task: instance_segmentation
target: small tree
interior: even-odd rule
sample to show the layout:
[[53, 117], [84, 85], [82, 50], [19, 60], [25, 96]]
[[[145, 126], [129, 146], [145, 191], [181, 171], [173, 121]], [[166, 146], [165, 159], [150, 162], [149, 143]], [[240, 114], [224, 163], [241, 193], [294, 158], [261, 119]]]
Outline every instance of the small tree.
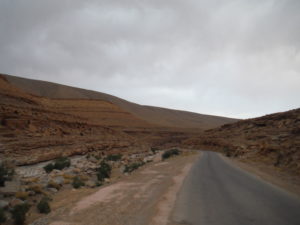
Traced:
[[12, 209], [11, 214], [12, 212], [12, 218], [14, 219], [14, 223], [17, 225], [24, 225], [26, 218], [26, 214], [29, 210], [30, 206], [26, 203], [24, 203], [22, 204], [17, 205]]
[[44, 196], [38, 204], [37, 207], [40, 213], [42, 213], [47, 214], [51, 212], [51, 209], [49, 203], [49, 198], [45, 197]]
[[64, 169], [65, 167], [69, 167], [71, 164], [70, 159], [66, 157], [62, 157], [57, 159], [56, 159], [54, 164], [54, 168], [60, 170]]
[[47, 164], [47, 165], [43, 167], [46, 172], [46, 173], [50, 173], [54, 168], [54, 165], [51, 163]]
[[99, 181], [104, 181], [105, 178], [109, 178], [111, 173], [112, 168], [111, 167], [109, 164], [104, 161], [103, 160], [100, 164], [100, 166], [97, 170], [97, 177]]
[[172, 149], [167, 151], [166, 151], [162, 154], [162, 158], [163, 160], [171, 157], [175, 155], [179, 155], [180, 153], [181, 152], [177, 149]]

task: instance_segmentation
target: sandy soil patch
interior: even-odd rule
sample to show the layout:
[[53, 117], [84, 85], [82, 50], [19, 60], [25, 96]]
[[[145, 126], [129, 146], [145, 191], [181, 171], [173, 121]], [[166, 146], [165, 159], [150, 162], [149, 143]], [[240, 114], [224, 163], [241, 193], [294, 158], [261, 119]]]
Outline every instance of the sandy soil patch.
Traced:
[[175, 204], [177, 194], [179, 191], [184, 179], [190, 170], [192, 166], [192, 163], [190, 163], [184, 167], [179, 175], [173, 177], [173, 185], [169, 187], [168, 191], [163, 195], [163, 198], [159, 203], [157, 207], [157, 212], [155, 216], [152, 221], [154, 222], [151, 224], [160, 225], [167, 225], [169, 221], [169, 217]]

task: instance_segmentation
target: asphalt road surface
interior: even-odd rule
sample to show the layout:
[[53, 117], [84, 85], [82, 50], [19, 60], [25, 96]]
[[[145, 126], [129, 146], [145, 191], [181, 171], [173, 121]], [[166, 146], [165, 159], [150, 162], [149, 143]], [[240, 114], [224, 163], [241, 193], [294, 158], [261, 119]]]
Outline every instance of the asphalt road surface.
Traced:
[[176, 203], [175, 208], [172, 215], [172, 219], [175, 224], [198, 225], [300, 225], [300, 199], [282, 190], [257, 178], [254, 176], [236, 167], [216, 153], [210, 152], [203, 152], [202, 156], [194, 165], [186, 178], [180, 191]]

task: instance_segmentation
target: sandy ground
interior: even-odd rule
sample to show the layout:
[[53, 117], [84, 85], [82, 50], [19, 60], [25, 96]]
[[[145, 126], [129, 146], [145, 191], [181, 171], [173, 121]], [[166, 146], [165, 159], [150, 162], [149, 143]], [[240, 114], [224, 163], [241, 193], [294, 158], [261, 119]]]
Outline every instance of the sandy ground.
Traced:
[[145, 224], [166, 225], [176, 200], [176, 196], [181, 186], [193, 163], [199, 157], [199, 153], [190, 155], [175, 157], [162, 162], [152, 163], [132, 173], [130, 176], [122, 178], [111, 184], [95, 189], [82, 189], [63, 192], [56, 195], [51, 204], [53, 210], [49, 215], [33, 224], [68, 225], [141, 225]]

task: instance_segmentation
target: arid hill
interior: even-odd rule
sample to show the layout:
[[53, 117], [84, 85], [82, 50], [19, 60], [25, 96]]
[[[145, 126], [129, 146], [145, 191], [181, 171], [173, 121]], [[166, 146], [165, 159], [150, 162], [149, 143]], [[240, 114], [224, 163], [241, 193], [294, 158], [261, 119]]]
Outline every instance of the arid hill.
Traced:
[[[127, 152], [125, 151], [138, 152], [147, 151], [152, 147], [156, 147], [161, 145], [170, 146], [176, 145], [186, 138], [197, 134], [201, 129], [214, 127], [229, 122], [236, 121], [232, 119], [186, 112], [139, 105], [131, 103], [113, 96], [86, 90], [45, 82], [31, 80], [4, 75], [0, 75], [0, 119], [1, 123], [0, 132], [0, 155], [7, 159], [15, 160], [17, 165], [31, 164], [56, 158], [62, 155], [68, 156], [78, 154], [84, 154], [91, 151]], [[193, 123], [197, 125], [188, 125]]]
[[209, 149], [223, 152], [230, 157], [237, 157], [252, 161], [260, 162], [266, 165], [271, 165], [293, 174], [300, 175], [300, 108], [290, 111], [268, 115], [262, 117], [240, 121], [235, 123], [224, 125], [218, 128], [208, 130], [195, 137], [183, 141], [182, 145], [192, 148]]
[[238, 120], [230, 118], [215, 116], [199, 114], [185, 111], [175, 110], [150, 106], [145, 106], [133, 103], [114, 96], [98, 92], [62, 85], [49, 82], [27, 79], [3, 74], [10, 83], [26, 92], [34, 94], [38, 96], [60, 99], [77, 99], [100, 100], [112, 103], [127, 112], [138, 118], [151, 124], [157, 125], [161, 127], [197, 128], [198, 129], [210, 129], [229, 123], [235, 122]]

